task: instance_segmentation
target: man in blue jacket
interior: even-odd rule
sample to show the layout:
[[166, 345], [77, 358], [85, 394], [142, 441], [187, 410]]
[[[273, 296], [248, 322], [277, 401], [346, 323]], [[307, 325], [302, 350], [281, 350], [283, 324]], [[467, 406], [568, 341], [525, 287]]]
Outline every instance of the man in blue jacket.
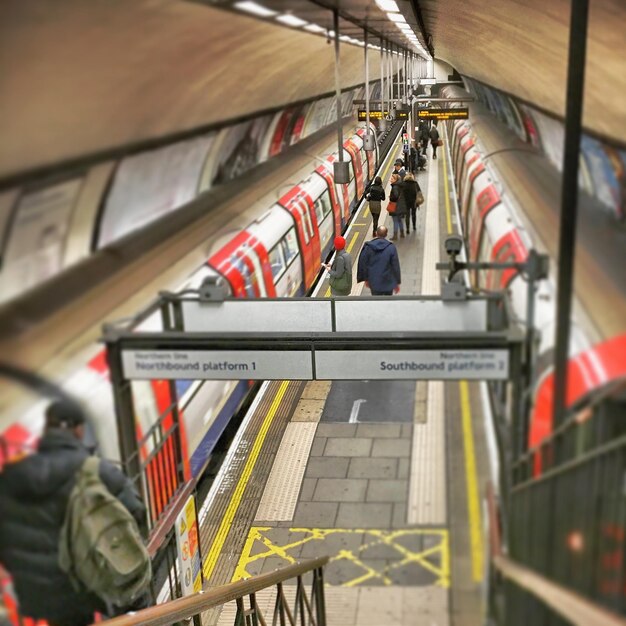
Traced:
[[386, 239], [388, 232], [386, 226], [379, 226], [376, 232], [376, 238], [365, 243], [358, 260], [357, 282], [365, 281], [373, 296], [384, 295], [389, 296], [400, 291], [401, 275], [399, 260], [395, 245]]

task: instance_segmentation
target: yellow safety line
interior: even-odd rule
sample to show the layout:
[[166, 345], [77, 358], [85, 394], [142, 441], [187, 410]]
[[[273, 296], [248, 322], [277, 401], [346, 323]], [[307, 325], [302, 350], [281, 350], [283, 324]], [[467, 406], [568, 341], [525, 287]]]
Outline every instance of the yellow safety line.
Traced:
[[[447, 161], [448, 151], [443, 146], [442, 151], [444, 152], [443, 165], [444, 181], [444, 185], [445, 203], [446, 209], [447, 231], [448, 235], [452, 234], [451, 207], [450, 208], [449, 191], [448, 181], [447, 166]], [[446, 135], [447, 138], [447, 132]]]
[[220, 524], [217, 534], [205, 560], [203, 568], [204, 579], [208, 580], [213, 572], [223, 548], [231, 526], [241, 502], [249, 480], [272, 422], [289, 385], [289, 381], [283, 381], [280, 386], [258, 433], [248, 457], [241, 476]]
[[[469, 387], [467, 381], [460, 381], [460, 395], [463, 429], [466, 483], [467, 487], [467, 499], [469, 523], [472, 570], [472, 577], [475, 582], [481, 582], [483, 578], [483, 544], [481, 514], [474, 443], [472, 425], [472, 415], [469, 397]], [[447, 229], [448, 234], [452, 234], [451, 205], [449, 194], [447, 163], [448, 151], [444, 149], [443, 167], [444, 179], [444, 187]]]
[[481, 515], [474, 444], [472, 425], [472, 416], [469, 395], [469, 386], [467, 381], [460, 381], [460, 398], [463, 430], [467, 500], [469, 521], [472, 574], [473, 581], [479, 583], [483, 578], [483, 545]]

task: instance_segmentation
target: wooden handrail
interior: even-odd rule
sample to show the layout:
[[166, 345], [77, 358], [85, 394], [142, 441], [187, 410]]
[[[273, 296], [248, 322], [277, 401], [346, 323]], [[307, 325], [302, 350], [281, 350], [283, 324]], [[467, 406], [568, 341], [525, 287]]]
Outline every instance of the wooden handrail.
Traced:
[[108, 626], [166, 626], [199, 614], [211, 608], [219, 606], [243, 596], [258, 592], [264, 589], [322, 567], [328, 563], [329, 557], [325, 556], [295, 564], [264, 574], [204, 591], [109, 620], [104, 623]]
[[626, 626], [626, 619], [606, 609], [559, 585], [504, 556], [495, 556], [492, 560], [495, 566], [503, 576], [526, 590], [549, 606], [557, 613], [576, 626]]

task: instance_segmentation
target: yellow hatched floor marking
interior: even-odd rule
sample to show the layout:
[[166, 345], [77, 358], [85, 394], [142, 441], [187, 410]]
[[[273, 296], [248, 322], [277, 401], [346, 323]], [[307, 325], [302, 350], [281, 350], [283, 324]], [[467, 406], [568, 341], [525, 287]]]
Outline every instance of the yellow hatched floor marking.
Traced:
[[467, 381], [460, 381], [460, 397], [464, 445], [465, 469], [467, 488], [467, 498], [470, 534], [470, 540], [472, 571], [472, 578], [474, 582], [481, 582], [483, 578], [483, 544], [481, 515], [474, 444], [472, 425], [472, 417], [469, 393], [469, 386]]
[[[259, 573], [264, 559], [270, 557], [284, 559], [285, 565], [297, 562], [301, 558], [289, 553], [305, 544], [315, 542], [319, 543], [319, 554], [330, 554], [327, 577], [327, 582], [333, 578], [333, 564], [352, 563], [358, 573], [351, 578], [335, 583], [345, 587], [353, 587], [367, 583], [376, 583], [388, 586], [394, 584], [394, 574], [402, 575], [401, 569], [415, 565], [432, 574], [435, 584], [447, 589], [450, 584], [450, 567], [449, 534], [447, 529], [402, 529], [396, 530], [362, 529], [282, 528], [264, 526], [251, 528], [232, 580], [237, 581]], [[327, 538], [338, 536], [363, 535], [363, 543], [355, 549], [340, 549], [333, 555], [331, 545], [324, 543]], [[367, 551], [378, 546], [387, 546], [396, 551], [397, 559], [385, 559], [386, 565], [381, 569], [376, 569], [370, 561], [380, 562], [368, 556]], [[430, 538], [435, 544], [416, 552], [402, 542], [419, 536]], [[279, 544], [272, 536], [279, 535], [284, 536], [285, 531], [289, 533], [288, 543]], [[256, 567], [250, 567], [257, 563]]]
[[282, 381], [258, 433], [248, 457], [243, 471], [220, 524], [217, 534], [204, 562], [203, 569], [204, 580], [208, 580], [213, 572], [223, 548], [231, 526], [243, 497], [246, 488], [266, 437], [273, 420], [288, 387], [290, 381]]

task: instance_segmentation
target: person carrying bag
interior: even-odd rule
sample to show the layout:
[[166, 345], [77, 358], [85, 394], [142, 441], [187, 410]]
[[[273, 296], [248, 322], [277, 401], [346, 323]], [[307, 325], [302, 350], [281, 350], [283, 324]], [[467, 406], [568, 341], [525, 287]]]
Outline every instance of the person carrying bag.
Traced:
[[336, 250], [336, 254], [332, 264], [324, 264], [329, 273], [329, 284], [332, 296], [346, 296], [350, 295], [352, 287], [352, 260], [350, 255], [345, 249], [346, 242], [343, 237], [339, 236], [334, 239], [334, 246]]

